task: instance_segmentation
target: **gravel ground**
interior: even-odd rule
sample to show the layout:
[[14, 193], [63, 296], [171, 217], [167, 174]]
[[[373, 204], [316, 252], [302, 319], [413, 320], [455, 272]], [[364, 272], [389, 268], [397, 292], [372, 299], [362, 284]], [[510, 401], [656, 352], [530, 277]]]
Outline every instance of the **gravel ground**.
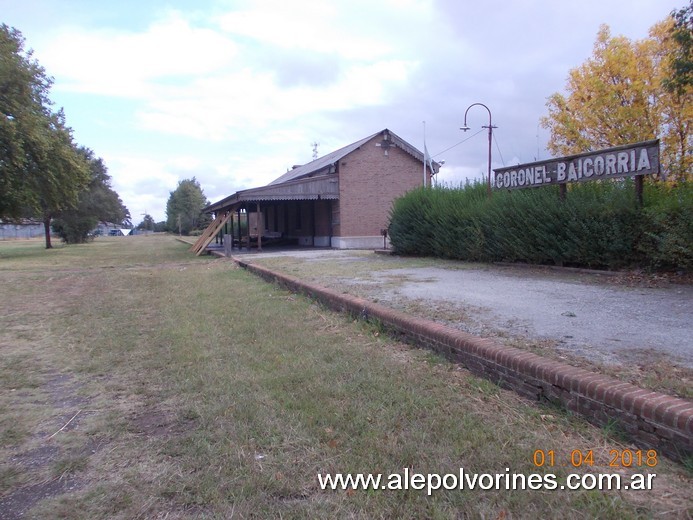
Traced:
[[[357, 276], [343, 283], [357, 286], [375, 300], [401, 308], [406, 301], [427, 304], [443, 310], [449, 324], [482, 336], [487, 331], [526, 338], [555, 340], [562, 349], [597, 362], [612, 363], [641, 362], [651, 356], [666, 357], [670, 362], [693, 369], [693, 285], [667, 284], [663, 287], [630, 287], [606, 283], [603, 276], [568, 271], [564, 272], [496, 266], [481, 266], [477, 268], [451, 269], [435, 267], [415, 267], [399, 268], [393, 260], [393, 269], [377, 270], [364, 277]], [[354, 252], [323, 250], [302, 250], [248, 255], [258, 259], [280, 256], [290, 256], [313, 262], [358, 262], [361, 267], [368, 258]], [[451, 318], [459, 309], [460, 320]]]
[[474, 320], [487, 327], [526, 337], [557, 340], [563, 348], [576, 354], [607, 362], [628, 361], [648, 351], [658, 351], [668, 356], [670, 360], [688, 367], [693, 367], [692, 337], [693, 286], [673, 286], [665, 288], [642, 288], [606, 286], [566, 279], [559, 276], [525, 272], [504, 268], [488, 270], [452, 270], [433, 268], [392, 270], [385, 275], [405, 276], [408, 280], [385, 296], [391, 298], [396, 296], [433, 302], [461, 303]]

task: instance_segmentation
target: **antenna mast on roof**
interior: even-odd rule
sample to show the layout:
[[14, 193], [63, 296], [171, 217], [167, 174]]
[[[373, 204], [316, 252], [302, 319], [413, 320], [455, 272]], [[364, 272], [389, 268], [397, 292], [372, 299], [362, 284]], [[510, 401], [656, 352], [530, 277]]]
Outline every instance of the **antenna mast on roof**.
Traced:
[[315, 160], [318, 158], [318, 147], [319, 143], [317, 142], [313, 142], [312, 145], [313, 148], [312, 159]]

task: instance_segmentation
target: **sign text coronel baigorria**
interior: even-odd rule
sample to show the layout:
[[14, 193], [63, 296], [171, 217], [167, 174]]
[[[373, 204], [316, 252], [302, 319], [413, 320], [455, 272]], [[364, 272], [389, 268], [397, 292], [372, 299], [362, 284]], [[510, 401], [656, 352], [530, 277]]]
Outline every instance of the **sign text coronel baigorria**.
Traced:
[[659, 139], [561, 158], [503, 168], [495, 169], [491, 182], [494, 189], [512, 189], [612, 178], [659, 173]]

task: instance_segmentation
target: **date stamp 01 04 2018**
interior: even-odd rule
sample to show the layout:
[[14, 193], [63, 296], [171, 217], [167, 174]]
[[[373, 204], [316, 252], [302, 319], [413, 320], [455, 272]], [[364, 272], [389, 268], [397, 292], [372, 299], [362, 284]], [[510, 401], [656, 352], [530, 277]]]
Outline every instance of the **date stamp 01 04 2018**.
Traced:
[[655, 449], [646, 450], [616, 449], [609, 450], [608, 457], [604, 460], [596, 460], [593, 450], [582, 450], [576, 449], [571, 451], [569, 456], [565, 457], [556, 454], [555, 450], [536, 449], [533, 454], [532, 462], [537, 467], [565, 467], [582, 468], [589, 467], [632, 468], [655, 468], [658, 463], [658, 455]]

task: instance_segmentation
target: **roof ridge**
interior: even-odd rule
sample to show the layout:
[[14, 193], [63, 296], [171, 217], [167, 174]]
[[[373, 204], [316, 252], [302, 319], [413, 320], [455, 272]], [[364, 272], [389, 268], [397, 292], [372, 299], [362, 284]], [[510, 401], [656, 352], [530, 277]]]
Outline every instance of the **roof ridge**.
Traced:
[[268, 185], [276, 185], [308, 175], [324, 168], [340, 160], [341, 158], [350, 153], [355, 149], [379, 134], [390, 130], [384, 129], [369, 136], [342, 147], [307, 163], [296, 167], [268, 183]]

